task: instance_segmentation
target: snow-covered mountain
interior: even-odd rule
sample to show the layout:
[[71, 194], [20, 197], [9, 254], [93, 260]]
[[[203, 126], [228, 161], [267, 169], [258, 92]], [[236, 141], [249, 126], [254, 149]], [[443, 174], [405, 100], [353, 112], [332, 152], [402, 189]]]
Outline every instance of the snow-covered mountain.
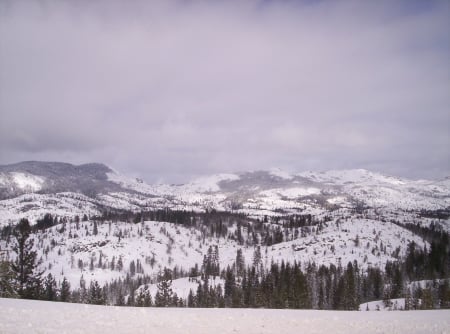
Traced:
[[65, 163], [51, 162], [23, 162], [12, 165], [0, 166], [0, 225], [13, 223], [22, 217], [27, 217], [33, 221], [41, 217], [47, 212], [62, 216], [98, 215], [106, 209], [137, 211], [165, 208], [200, 211], [211, 209], [239, 212], [254, 216], [275, 215], [297, 213], [317, 214], [329, 209], [348, 208], [359, 206], [397, 210], [434, 210], [450, 208], [450, 178], [439, 181], [416, 181], [389, 176], [364, 170], [350, 170], [319, 172], [307, 172], [292, 174], [276, 169], [268, 171], [258, 171], [206, 176], [181, 185], [158, 184], [150, 185], [141, 180], [127, 177], [102, 164], [87, 164], [77, 166]]
[[[313, 263], [318, 266], [341, 265], [345, 267], [347, 263], [358, 263], [359, 269], [384, 268], [388, 262], [401, 261], [405, 256], [412, 241], [420, 249], [432, 249], [431, 243], [420, 232], [418, 226], [429, 226], [431, 232], [450, 231], [448, 212], [450, 205], [450, 179], [439, 181], [416, 181], [389, 176], [364, 170], [290, 173], [279, 170], [257, 171], [206, 176], [181, 185], [159, 184], [151, 185], [140, 180], [127, 177], [102, 164], [75, 165], [55, 163], [25, 162], [0, 168], [0, 224], [6, 226], [0, 239], [0, 249], [9, 261], [15, 259], [8, 224], [15, 224], [24, 216], [34, 224], [48, 212], [53, 216], [49, 223], [34, 230], [31, 236], [38, 255], [39, 268], [60, 282], [66, 277], [72, 287], [77, 288], [94, 280], [103, 284], [131, 279], [130, 283], [137, 292], [146, 289], [155, 297], [157, 276], [169, 267], [174, 274], [173, 290], [183, 298], [198, 285], [200, 272], [192, 268], [206, 268], [205, 259], [214, 258], [219, 261], [221, 270], [238, 265], [238, 252], [245, 265], [266, 270], [274, 263], [298, 263], [304, 268]], [[209, 284], [223, 284], [223, 277], [209, 278]]]
[[31, 161], [27, 162], [21, 162], [16, 164], [0, 166], [0, 199], [6, 199], [29, 193], [52, 194], [63, 192], [71, 192], [84, 194], [93, 197], [99, 193], [120, 190], [120, 187], [115, 183], [108, 180], [107, 173], [112, 172], [110, 168], [102, 164], [93, 163], [76, 166], [68, 163], [52, 162], [44, 162]]

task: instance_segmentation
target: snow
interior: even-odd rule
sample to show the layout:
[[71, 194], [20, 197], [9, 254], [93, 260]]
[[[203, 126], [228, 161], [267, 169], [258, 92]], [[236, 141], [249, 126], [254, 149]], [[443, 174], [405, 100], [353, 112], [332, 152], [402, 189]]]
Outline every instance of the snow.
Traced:
[[8, 175], [4, 173], [0, 173], [0, 185], [2, 185], [3, 186], [8, 184]]
[[299, 197], [320, 194], [320, 189], [312, 187], [295, 187], [291, 188], [280, 188], [272, 189], [260, 192], [260, 195], [265, 196], [273, 196], [271, 197], [277, 196], [286, 197], [290, 199], [295, 199]]
[[181, 334], [232, 333], [258, 334], [281, 333], [285, 334], [294, 333], [338, 334], [371, 333], [400, 333], [419, 334], [448, 333], [450, 326], [450, 310], [387, 312], [293, 310], [247, 309], [198, 309], [176, 308], [144, 308], [101, 306], [11, 299], [0, 299], [0, 332], [4, 334], [21, 333], [96, 333], [100, 332], [109, 333]]
[[282, 170], [278, 168], [274, 168], [270, 170], [270, 174], [277, 177], [284, 179], [289, 180], [293, 179], [293, 176], [287, 172]]
[[222, 181], [231, 181], [238, 180], [240, 176], [233, 174], [223, 174], [218, 174], [199, 178], [190, 183], [186, 185], [186, 189], [187, 188], [192, 191], [203, 192], [213, 192], [220, 191], [219, 183]]
[[327, 201], [328, 203], [333, 204], [345, 204], [347, 203], [347, 199], [343, 196], [335, 196], [337, 197], [329, 198]]
[[[338, 224], [331, 222], [318, 234], [312, 234], [290, 241], [284, 242], [267, 247], [267, 256], [265, 256], [265, 248], [260, 249], [268, 266], [272, 260], [279, 263], [283, 260], [291, 262], [296, 261], [300, 263], [305, 263], [312, 261], [319, 265], [341, 264], [344, 268], [350, 262], [357, 261], [360, 268], [376, 267], [383, 268], [388, 261], [395, 261], [394, 253], [398, 247], [400, 256], [404, 256], [409, 242], [414, 241], [419, 247], [430, 246], [418, 236], [392, 223], [367, 219], [355, 219], [353, 220], [340, 220]], [[380, 251], [383, 245], [384, 251]]]
[[108, 180], [116, 183], [126, 188], [137, 191], [142, 193], [162, 195], [172, 192], [186, 192], [190, 193], [203, 192], [215, 192], [220, 191], [219, 183], [222, 181], [229, 181], [238, 180], [239, 176], [235, 174], [230, 174], [224, 173], [201, 177], [194, 180], [189, 183], [180, 185], [157, 185], [151, 186], [137, 179], [133, 179], [116, 173], [107, 173]]
[[77, 216], [81, 217], [85, 214], [90, 215], [99, 215], [101, 213], [97, 206], [100, 202], [81, 194], [66, 192], [67, 193], [47, 194], [35, 194], [37, 193], [26, 194], [10, 199], [0, 201], [0, 226], [10, 224], [15, 224], [22, 218], [28, 218], [33, 224], [38, 219], [42, 218], [46, 213], [50, 213], [54, 216], [71, 218]]
[[394, 299], [390, 299], [391, 304], [390, 306], [386, 306], [383, 300], [381, 300], [373, 301], [361, 304], [359, 306], [360, 311], [387, 311], [400, 310], [404, 310], [405, 304], [405, 298], [398, 298]]
[[44, 181], [44, 179], [35, 175], [16, 172], [12, 173], [11, 174], [14, 182], [20, 189], [31, 192], [35, 192], [40, 190]]
[[[180, 298], [187, 300], [190, 291], [192, 291], [195, 295], [200, 281], [202, 285], [205, 283], [200, 276], [193, 278], [185, 277], [173, 280], [171, 286], [172, 291]], [[138, 288], [135, 293], [135, 296], [137, 296], [141, 290], [145, 290], [147, 288], [154, 301], [158, 288], [156, 283], [153, 284], [143, 285]], [[209, 276], [208, 281], [210, 287], [216, 287], [220, 284], [223, 290], [225, 281], [218, 277]]]
[[340, 187], [343, 194], [364, 202], [369, 206], [374, 207], [382, 207], [394, 209], [408, 210], [429, 209], [433, 210], [440, 209], [444, 209], [450, 207], [450, 188], [447, 180], [437, 181], [416, 181], [394, 177], [372, 172], [362, 169], [354, 170], [335, 170], [323, 172], [304, 172], [296, 175], [303, 177], [330, 187]]
[[394, 185], [402, 185], [406, 183], [406, 181], [401, 179], [385, 175], [378, 173], [371, 172], [367, 170], [363, 169], [351, 169], [347, 170], [332, 170], [324, 172], [319, 173], [310, 171], [297, 174], [300, 176], [308, 178], [312, 178], [318, 181], [330, 183], [342, 184], [371, 182], [386, 183]]

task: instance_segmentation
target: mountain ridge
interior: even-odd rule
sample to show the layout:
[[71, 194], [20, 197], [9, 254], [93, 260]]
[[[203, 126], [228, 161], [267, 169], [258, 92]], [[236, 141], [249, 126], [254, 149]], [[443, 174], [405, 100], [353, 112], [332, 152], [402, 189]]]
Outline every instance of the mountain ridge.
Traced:
[[322, 172], [312, 172], [288, 173], [279, 169], [217, 174], [200, 177], [184, 184], [148, 184], [142, 180], [125, 176], [100, 163], [74, 165], [66, 163], [29, 161], [15, 164], [0, 166], [0, 226], [26, 216], [36, 220], [47, 212], [56, 212], [63, 216], [71, 217], [82, 214], [83, 209], [87, 207], [90, 214], [100, 214], [109, 208], [135, 212], [166, 208], [181, 210], [205, 211], [210, 209], [239, 212], [253, 216], [305, 213], [314, 214], [332, 209], [345, 208], [354, 208], [359, 206], [408, 210], [434, 210], [450, 208], [450, 179], [439, 181], [420, 180], [416, 181], [369, 171], [364, 169], [334, 170]]

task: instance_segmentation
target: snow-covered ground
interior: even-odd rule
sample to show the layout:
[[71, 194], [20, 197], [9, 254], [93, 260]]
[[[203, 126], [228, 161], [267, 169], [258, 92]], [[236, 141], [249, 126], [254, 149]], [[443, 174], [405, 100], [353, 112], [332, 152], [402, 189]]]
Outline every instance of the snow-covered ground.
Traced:
[[175, 308], [141, 308], [101, 306], [11, 299], [0, 299], [0, 333], [6, 334], [15, 333], [121, 333], [170, 334], [236, 333], [255, 334], [284, 333], [323, 333], [330, 334], [347, 333], [406, 333], [410, 334], [423, 333], [450, 333], [450, 310], [387, 312], [286, 310], [250, 309], [197, 309]]

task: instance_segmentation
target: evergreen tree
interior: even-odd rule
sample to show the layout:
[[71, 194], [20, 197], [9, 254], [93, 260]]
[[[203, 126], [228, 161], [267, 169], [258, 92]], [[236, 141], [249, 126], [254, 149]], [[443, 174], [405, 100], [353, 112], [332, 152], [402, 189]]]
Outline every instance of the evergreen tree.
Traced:
[[230, 307], [232, 305], [232, 301], [233, 295], [235, 292], [236, 286], [235, 277], [230, 267], [228, 266], [225, 274], [224, 293], [225, 305], [226, 307]]
[[79, 297], [78, 299], [80, 303], [87, 303], [88, 301], [88, 295], [86, 286], [86, 282], [83, 276], [84, 275], [81, 275], [80, 280]]
[[117, 264], [117, 269], [118, 271], [122, 271], [123, 267], [123, 263], [122, 256], [119, 256], [119, 258]]
[[65, 277], [64, 278], [61, 284], [60, 295], [60, 301], [65, 302], [69, 302], [70, 300], [70, 284]]
[[104, 298], [102, 289], [99, 284], [96, 280], [92, 280], [94, 281], [91, 281], [90, 286], [88, 293], [88, 303], [90, 304], [103, 305], [105, 304], [105, 300]]
[[421, 301], [421, 309], [431, 309], [435, 306], [434, 305], [432, 290], [430, 287], [428, 287], [422, 290]]
[[166, 269], [165, 268], [164, 273], [164, 274], [160, 276], [160, 281], [157, 285], [157, 292], [155, 296], [155, 306], [160, 307], [167, 307], [172, 306], [173, 298], [173, 292], [171, 287], [172, 283], [171, 275], [170, 270]]
[[57, 297], [57, 286], [56, 281], [50, 272], [46, 277], [43, 282], [43, 296], [42, 296], [44, 300], [52, 301], [56, 301]]
[[438, 294], [439, 303], [439, 307], [443, 309], [447, 309], [450, 308], [450, 280], [445, 281], [440, 284]]
[[94, 222], [93, 231], [93, 235], [97, 235], [98, 233], [98, 225], [96, 219]]
[[240, 247], [237, 251], [236, 256], [236, 275], [241, 277], [242, 276], [245, 269], [245, 259], [241, 248]]
[[125, 299], [121, 290], [119, 290], [116, 300], [116, 306], [124, 306], [125, 304]]
[[17, 282], [18, 294], [21, 298], [31, 299], [35, 299], [39, 298], [39, 294], [42, 281], [41, 277], [42, 272], [38, 272], [36, 260], [37, 255], [35, 251], [32, 250], [34, 242], [29, 237], [31, 232], [31, 228], [28, 219], [21, 219], [19, 223], [14, 230], [13, 236], [14, 235], [16, 243], [13, 248], [13, 251], [17, 253], [17, 257], [15, 262], [11, 266], [14, 273], [16, 282]]
[[0, 260], [0, 297], [13, 297], [16, 295], [16, 291], [14, 281], [14, 273], [11, 267], [11, 263], [8, 261]]
[[193, 293], [192, 289], [190, 289], [187, 301], [187, 306], [192, 308], [196, 306], [195, 301], [195, 297]]
[[136, 265], [133, 259], [130, 263], [129, 267], [129, 271], [131, 276], [134, 276], [136, 272]]
[[262, 259], [261, 252], [259, 244], [254, 250], [253, 259], [253, 266], [256, 268], [258, 268], [261, 262]]
[[146, 284], [142, 290], [141, 288], [136, 298], [136, 300], [135, 305], [139, 307], [148, 307], [152, 306], [152, 299], [147, 285]]

